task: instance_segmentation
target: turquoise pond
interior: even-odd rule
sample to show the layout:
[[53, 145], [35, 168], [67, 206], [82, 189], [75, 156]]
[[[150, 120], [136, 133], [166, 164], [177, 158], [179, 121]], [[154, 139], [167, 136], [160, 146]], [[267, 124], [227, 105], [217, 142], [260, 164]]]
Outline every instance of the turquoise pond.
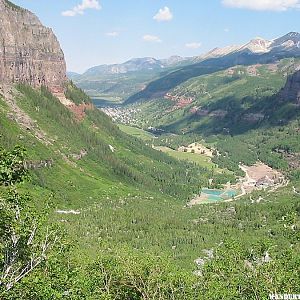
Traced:
[[218, 190], [206, 189], [202, 189], [202, 190], [201, 194], [208, 197], [208, 200], [213, 201], [217, 201], [226, 200], [231, 198], [237, 195], [237, 192], [234, 190]]

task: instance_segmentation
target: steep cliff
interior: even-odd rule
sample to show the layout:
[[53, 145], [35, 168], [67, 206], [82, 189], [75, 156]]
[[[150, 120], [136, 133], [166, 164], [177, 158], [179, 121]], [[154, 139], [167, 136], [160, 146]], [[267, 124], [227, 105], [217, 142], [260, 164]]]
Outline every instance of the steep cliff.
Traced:
[[35, 87], [43, 85], [47, 86], [52, 92], [62, 92], [66, 78], [66, 66], [63, 53], [57, 39], [50, 28], [43, 26], [37, 17], [28, 10], [21, 8], [6, 0], [0, 0], [0, 83], [16, 83], [20, 82], [29, 84]]
[[281, 90], [279, 95], [281, 100], [284, 101], [288, 100], [300, 105], [300, 71], [298, 71], [296, 72], [288, 78], [286, 84], [282, 90]]

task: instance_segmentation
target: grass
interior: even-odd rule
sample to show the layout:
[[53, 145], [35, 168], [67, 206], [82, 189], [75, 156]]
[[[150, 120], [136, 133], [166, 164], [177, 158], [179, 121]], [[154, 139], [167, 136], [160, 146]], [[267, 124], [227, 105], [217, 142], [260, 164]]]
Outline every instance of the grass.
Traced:
[[[204, 155], [193, 153], [182, 152], [174, 150], [168, 147], [162, 146], [156, 146], [155, 149], [162, 152], [167, 154], [172, 157], [177, 159], [194, 163], [204, 168], [210, 169], [214, 169], [217, 171], [223, 171], [223, 170], [219, 168], [216, 164], [212, 162], [210, 157]], [[149, 141], [155, 137], [154, 135], [142, 129], [122, 124], [118, 124], [118, 127], [124, 132], [128, 134], [141, 139], [144, 141]]]
[[118, 124], [119, 129], [128, 134], [141, 139], [145, 141], [148, 141], [154, 138], [156, 137], [152, 134], [144, 130], [139, 128], [126, 125], [122, 124]]
[[183, 152], [177, 151], [167, 147], [163, 146], [159, 146], [154, 148], [158, 150], [168, 154], [170, 156], [180, 160], [186, 160], [197, 164], [202, 167], [204, 167], [210, 169], [217, 169], [221, 171], [216, 164], [214, 164], [211, 160], [211, 158], [204, 155], [193, 153]]

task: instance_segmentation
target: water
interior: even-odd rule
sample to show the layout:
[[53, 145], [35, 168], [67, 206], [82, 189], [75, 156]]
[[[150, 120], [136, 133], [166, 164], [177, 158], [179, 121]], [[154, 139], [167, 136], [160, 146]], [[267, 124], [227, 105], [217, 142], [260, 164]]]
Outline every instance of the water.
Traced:
[[204, 195], [208, 197], [208, 200], [213, 201], [220, 201], [229, 199], [235, 196], [236, 196], [237, 192], [234, 190], [225, 190], [207, 189], [202, 189], [202, 195]]

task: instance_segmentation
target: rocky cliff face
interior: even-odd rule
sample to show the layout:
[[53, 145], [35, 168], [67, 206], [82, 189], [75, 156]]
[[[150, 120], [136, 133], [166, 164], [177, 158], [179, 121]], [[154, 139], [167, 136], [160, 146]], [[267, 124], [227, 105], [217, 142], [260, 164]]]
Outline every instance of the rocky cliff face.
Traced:
[[297, 71], [287, 79], [287, 82], [285, 86], [280, 92], [280, 99], [283, 101], [291, 101], [299, 105], [300, 105], [300, 71]]
[[0, 83], [26, 83], [36, 87], [43, 85], [47, 86], [52, 92], [62, 92], [66, 78], [66, 66], [63, 53], [57, 39], [50, 28], [44, 27], [36, 16], [27, 10], [21, 8], [6, 0], [0, 0]]

